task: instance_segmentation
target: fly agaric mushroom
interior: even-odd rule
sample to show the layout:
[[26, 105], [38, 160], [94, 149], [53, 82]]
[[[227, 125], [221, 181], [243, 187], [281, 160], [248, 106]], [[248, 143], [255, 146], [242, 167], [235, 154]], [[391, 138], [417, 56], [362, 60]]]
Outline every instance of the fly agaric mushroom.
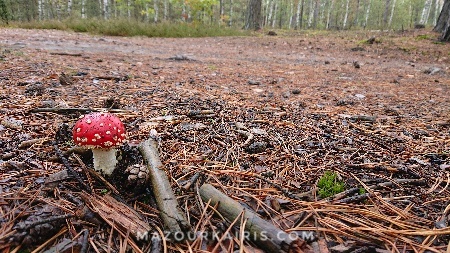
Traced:
[[116, 154], [116, 147], [120, 146], [126, 139], [126, 131], [124, 126], [118, 117], [112, 114], [103, 112], [96, 112], [81, 116], [79, 120], [75, 124], [72, 132], [75, 144], [89, 148], [92, 150], [94, 162], [94, 170], [103, 172], [106, 175], [111, 175], [117, 163]]

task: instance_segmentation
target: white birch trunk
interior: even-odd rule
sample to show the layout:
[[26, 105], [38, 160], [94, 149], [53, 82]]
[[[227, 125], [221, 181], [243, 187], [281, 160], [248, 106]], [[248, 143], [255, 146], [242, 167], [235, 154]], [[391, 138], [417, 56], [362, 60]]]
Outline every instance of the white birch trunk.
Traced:
[[169, 5], [168, 0], [164, 0], [164, 10], [163, 14], [164, 16], [164, 20], [167, 20], [168, 18], [168, 13]]
[[108, 0], [103, 0], [103, 7], [104, 19], [108, 19], [109, 15], [109, 5]]
[[129, 21], [131, 18], [131, 0], [127, 0], [127, 17]]
[[328, 10], [327, 17], [326, 25], [326, 29], [329, 29], [330, 28], [331, 14], [332, 11], [334, 7], [334, 4], [335, 0], [331, 0], [330, 6]]
[[388, 25], [388, 27], [391, 27], [392, 22], [394, 14], [396, 4], [396, 0], [393, 0], [393, 3], [391, 11], [389, 20]]
[[371, 0], [369, 0], [369, 1], [366, 11], [364, 24], [364, 28], [367, 26], [368, 20], [370, 13], [371, 4]]
[[320, 0], [315, 0], [314, 7], [313, 23], [313, 27], [316, 28], [318, 18], [319, 14], [320, 4], [319, 5]]
[[289, 18], [288, 29], [291, 29], [291, 26], [293, 22], [294, 11], [292, 10], [294, 10], [294, 6], [292, 5], [294, 5], [293, 0], [291, 0], [290, 3], [289, 16], [290, 16]]
[[230, 0], [230, 7], [229, 22], [229, 26], [232, 26], [233, 22], [233, 0]]
[[44, 0], [38, 0], [38, 14], [39, 20], [42, 20], [43, 18], [43, 10], [42, 6], [43, 8], [42, 3], [43, 5], [42, 1]]
[[434, 13], [433, 26], [436, 26], [439, 14], [441, 10], [442, 5], [440, 0], [435, 0], [435, 6]]
[[154, 23], [157, 23], [159, 20], [158, 21], [159, 17], [159, 2], [156, 0], [153, 1], [154, 5]]
[[67, 5], [67, 12], [69, 16], [71, 15], [72, 7], [72, 0], [68, 0]]
[[309, 9], [308, 23], [308, 27], [311, 27], [312, 25], [314, 13], [314, 10], [313, 5], [314, 7], [313, 1], [315, 0], [310, 0]]
[[149, 18], [149, 4], [147, 3], [146, 2], [144, 6], [145, 10], [145, 20], [147, 23], [150, 19]]
[[278, 9], [278, 2], [275, 2], [274, 11], [273, 15], [272, 16], [272, 25], [271, 23], [272, 28], [274, 28], [276, 24], [276, 16]]
[[274, 4], [274, 0], [269, 0], [268, 8], [268, 12], [266, 24], [269, 25], [271, 24], [272, 20], [273, 10]]
[[420, 21], [420, 25], [421, 24], [425, 25], [427, 23], [431, 7], [432, 0], [426, 0], [425, 2]]
[[86, 18], [85, 5], [85, 0], [82, 0], [81, 3], [81, 18], [85, 19]]
[[59, 20], [61, 16], [61, 6], [59, 2], [56, 2], [56, 11], [57, 19]]
[[347, 0], [346, 5], [346, 9], [343, 22], [343, 28], [345, 29], [347, 25], [348, 15], [349, 10], [349, 6], [350, 0]]
[[301, 11], [301, 1], [299, 0], [297, 4], [296, 19], [296, 23], [295, 27], [297, 28], [300, 28]]

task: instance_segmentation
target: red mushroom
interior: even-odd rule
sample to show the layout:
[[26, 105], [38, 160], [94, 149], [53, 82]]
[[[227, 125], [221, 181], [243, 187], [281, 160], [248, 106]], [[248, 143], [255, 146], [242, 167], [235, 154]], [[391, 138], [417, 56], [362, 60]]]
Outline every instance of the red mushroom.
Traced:
[[91, 149], [93, 153], [94, 163], [94, 170], [103, 172], [106, 175], [111, 175], [117, 163], [116, 154], [116, 147], [120, 146], [126, 139], [126, 131], [124, 126], [118, 117], [112, 114], [103, 112], [96, 112], [81, 116], [79, 120], [75, 124], [72, 131], [75, 144], [86, 147]]

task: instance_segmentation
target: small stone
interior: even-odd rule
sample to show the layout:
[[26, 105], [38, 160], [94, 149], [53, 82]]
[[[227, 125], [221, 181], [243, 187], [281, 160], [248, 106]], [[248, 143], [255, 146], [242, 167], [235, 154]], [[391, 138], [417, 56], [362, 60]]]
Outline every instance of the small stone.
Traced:
[[359, 99], [364, 99], [366, 96], [362, 94], [355, 94], [354, 96]]
[[300, 90], [299, 89], [295, 89], [290, 92], [295, 95], [300, 94]]
[[248, 83], [250, 85], [261, 85], [261, 82], [259, 81], [253, 80], [249, 80]]
[[438, 229], [446, 228], [447, 227], [447, 223], [446, 219], [442, 219], [444, 220], [437, 221], [435, 224], [435, 227]]
[[432, 75], [442, 72], [442, 69], [437, 67], [431, 67], [427, 69], [423, 72], [426, 74]]
[[266, 149], [268, 144], [265, 142], [255, 142], [246, 148], [247, 153], [254, 154], [264, 152]]

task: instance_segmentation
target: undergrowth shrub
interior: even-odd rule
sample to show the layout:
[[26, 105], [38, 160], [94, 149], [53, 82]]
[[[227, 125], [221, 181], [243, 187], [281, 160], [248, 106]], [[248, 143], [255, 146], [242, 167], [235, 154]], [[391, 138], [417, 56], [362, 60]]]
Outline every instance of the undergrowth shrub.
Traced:
[[112, 19], [108, 20], [98, 19], [83, 19], [74, 17], [61, 20], [51, 20], [20, 22], [11, 22], [8, 26], [29, 29], [46, 29], [69, 30], [77, 32], [86, 32], [94, 34], [98, 34], [114, 36], [135, 36], [158, 37], [204, 37], [227, 36], [245, 36], [251, 33], [237, 28], [215, 25], [209, 25], [198, 23], [175, 22], [147, 23], [134, 20], [122, 19]]

